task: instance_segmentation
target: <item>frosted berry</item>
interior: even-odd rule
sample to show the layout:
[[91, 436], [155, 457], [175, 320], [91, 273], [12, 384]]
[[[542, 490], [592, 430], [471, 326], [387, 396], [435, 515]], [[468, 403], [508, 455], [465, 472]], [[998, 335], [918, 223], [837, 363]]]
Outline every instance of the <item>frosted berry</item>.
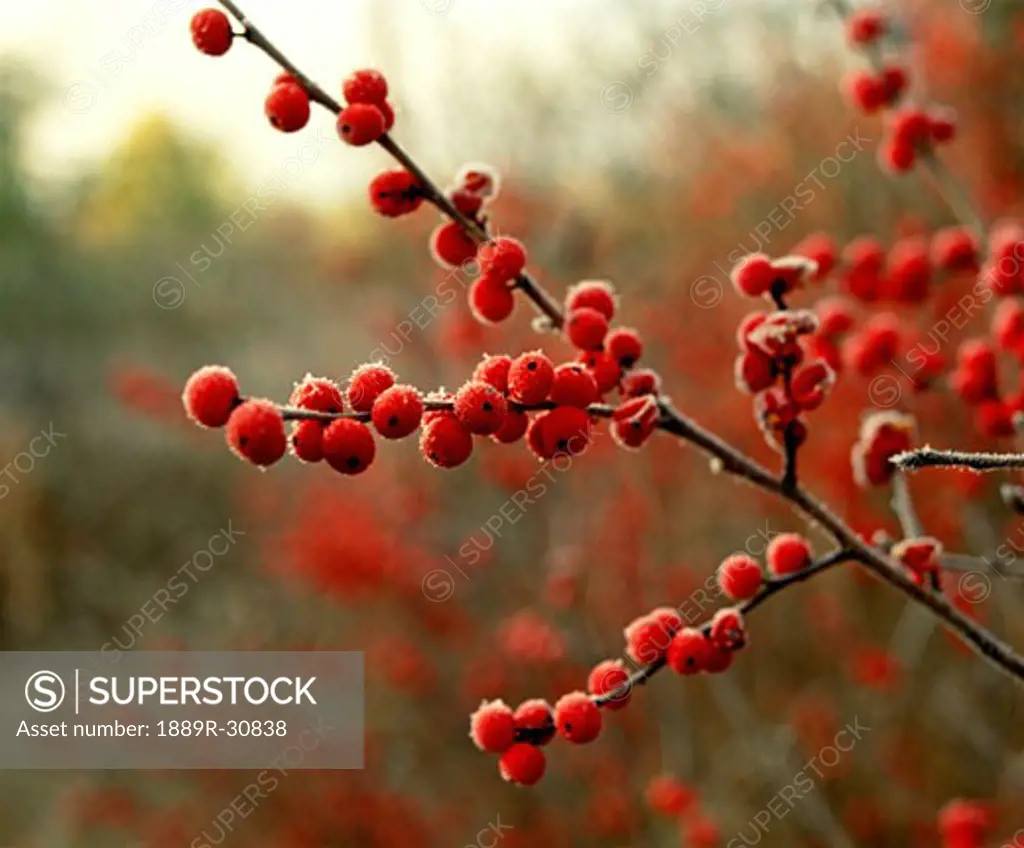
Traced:
[[226, 424], [226, 439], [232, 450], [239, 456], [259, 466], [269, 466], [282, 458], [287, 450], [287, 442], [283, 416], [277, 407], [269, 400], [253, 399], [244, 402], [233, 410]]
[[574, 310], [567, 315], [565, 328], [568, 338], [573, 345], [582, 350], [599, 350], [603, 344], [608, 331], [608, 320], [601, 312], [589, 307], [582, 307]]
[[555, 723], [559, 733], [569, 741], [579, 744], [587, 743], [594, 740], [600, 733], [602, 722], [600, 710], [585, 693], [577, 691], [564, 695], [555, 705]]
[[198, 49], [205, 54], [212, 56], [220, 56], [227, 52], [233, 41], [232, 25], [229, 18], [222, 10], [214, 8], [207, 8], [196, 13], [191, 20], [190, 27], [193, 42]]
[[746, 645], [746, 636], [745, 625], [742, 613], [737, 608], [725, 608], [717, 611], [711, 620], [707, 637], [712, 646], [721, 651], [737, 651]]
[[494, 440], [500, 443], [507, 444], [519, 441], [526, 433], [530, 424], [529, 418], [525, 413], [512, 409], [507, 409], [501, 427], [493, 435]]
[[191, 375], [185, 385], [182, 398], [187, 415], [199, 425], [210, 428], [220, 427], [226, 424], [232, 411], [240, 403], [238, 382], [232, 371], [222, 366], [204, 366]]
[[532, 745], [518, 742], [502, 754], [499, 760], [499, 770], [503, 779], [509, 782], [525, 786], [530, 786], [538, 782], [544, 774], [546, 763], [544, 754], [540, 749]]
[[544, 455], [549, 458], [559, 455], [577, 456], [585, 452], [591, 441], [592, 426], [590, 418], [586, 411], [576, 407], [564, 406], [541, 414], [538, 420], [543, 419], [541, 437]]
[[418, 390], [409, 385], [396, 385], [382, 392], [374, 402], [371, 412], [371, 419], [376, 430], [387, 439], [397, 439], [404, 438], [414, 432], [420, 425], [424, 410], [423, 400]]
[[289, 405], [306, 410], [337, 414], [343, 412], [344, 404], [341, 391], [337, 384], [326, 378], [318, 378], [308, 374], [301, 382], [296, 384], [289, 399]]
[[369, 198], [374, 211], [385, 217], [398, 217], [413, 212], [421, 206], [424, 198], [421, 185], [415, 177], [404, 169], [395, 169], [382, 172], [373, 178], [369, 186]]
[[351, 375], [347, 391], [347, 398], [352, 410], [359, 412], [370, 412], [377, 398], [381, 393], [395, 384], [395, 373], [387, 367], [378, 363], [372, 363], [361, 366]]
[[611, 428], [613, 439], [623, 448], [635, 450], [642, 446], [654, 431], [658, 418], [658, 406], [652, 396], [643, 396], [626, 402], [615, 411]]
[[474, 370], [472, 376], [473, 380], [481, 381], [489, 384], [505, 395], [508, 391], [508, 377], [512, 362], [511, 356], [503, 355], [490, 355], [484, 357]]
[[433, 420], [423, 428], [419, 443], [421, 452], [432, 465], [441, 468], [454, 468], [466, 462], [472, 454], [473, 447], [472, 436], [462, 423], [452, 415], [446, 415]]
[[508, 394], [515, 400], [525, 405], [537, 405], [547, 398], [554, 380], [554, 367], [550, 359], [539, 350], [519, 355], [511, 364], [508, 375]]
[[812, 550], [808, 541], [798, 534], [792, 533], [786, 533], [774, 537], [769, 541], [766, 551], [766, 561], [769, 572], [776, 577], [783, 577], [801, 571], [810, 565], [812, 558]]
[[728, 557], [720, 564], [717, 574], [718, 584], [723, 593], [733, 600], [741, 601], [753, 598], [760, 590], [762, 582], [762, 570], [760, 564], [747, 554], [737, 553]]
[[285, 83], [274, 86], [265, 101], [265, 113], [272, 126], [282, 132], [289, 133], [295, 132], [305, 127], [309, 121], [311, 110], [309, 97], [306, 91], [300, 86], [293, 83]]
[[480, 381], [472, 381], [465, 384], [455, 395], [454, 406], [455, 415], [470, 433], [481, 435], [491, 435], [499, 431], [505, 422], [508, 406], [505, 397], [491, 385]]
[[605, 351], [599, 350], [597, 351], [586, 351], [579, 356], [578, 361], [584, 364], [594, 377], [598, 387], [599, 396], [605, 394], [618, 386], [622, 375], [621, 366]]
[[354, 72], [343, 81], [342, 88], [343, 97], [348, 104], [364, 104], [379, 105], [385, 103], [388, 95], [388, 84], [382, 73], [374, 69], [362, 69]]
[[631, 688], [629, 684], [629, 673], [621, 660], [604, 660], [596, 665], [589, 674], [587, 688], [592, 695], [599, 696], [607, 695], [611, 696], [603, 705], [606, 709], [617, 710], [624, 708], [629, 702], [631, 695]]
[[592, 308], [604, 315], [609, 321], [613, 318], [617, 307], [617, 300], [613, 286], [608, 281], [588, 280], [579, 283], [569, 288], [565, 301], [565, 309], [568, 314], [580, 308]]
[[514, 312], [515, 302], [514, 295], [508, 284], [498, 277], [485, 274], [473, 281], [470, 288], [469, 297], [470, 308], [477, 319], [485, 323], [496, 324], [505, 320]]
[[874, 44], [886, 30], [886, 22], [883, 16], [874, 10], [862, 9], [853, 12], [846, 21], [847, 36], [852, 44], [860, 46]]
[[661, 390], [661, 378], [657, 373], [649, 369], [634, 369], [623, 375], [620, 386], [620, 394], [626, 398], [633, 398], [648, 395], [658, 395]]
[[294, 454], [301, 462], [312, 463], [321, 461], [324, 457], [322, 442], [323, 431], [325, 425], [320, 421], [305, 419], [294, 422], [290, 443]]
[[476, 256], [477, 244], [470, 236], [466, 234], [458, 224], [451, 222], [438, 226], [431, 235], [430, 246], [432, 254], [436, 262], [446, 268], [462, 266]]
[[367, 470], [374, 460], [376, 449], [371, 430], [361, 422], [346, 418], [339, 418], [330, 423], [323, 431], [322, 442], [324, 457], [333, 469], [345, 475], [357, 475]]
[[531, 699], [524, 702], [517, 707], [514, 713], [516, 729], [530, 731], [529, 739], [533, 745], [546, 745], [554, 736], [556, 731], [553, 711], [548, 702], [542, 699]]
[[651, 614], [647, 614], [632, 621], [624, 630], [627, 655], [640, 664], [648, 665], [660, 659], [668, 648], [677, 627], [666, 626], [666, 622]]
[[347, 107], [338, 115], [337, 124], [337, 130], [340, 137], [344, 142], [353, 146], [364, 146], [377, 140], [385, 131], [385, 121], [384, 116], [380, 109], [370, 104], [357, 103]]
[[518, 240], [508, 237], [498, 237], [492, 241], [484, 243], [479, 248], [477, 255], [482, 272], [503, 281], [513, 280], [521, 274], [526, 264], [527, 256], [525, 248]]
[[734, 267], [731, 273], [732, 282], [739, 293], [751, 297], [759, 297], [769, 292], [776, 277], [776, 272], [769, 257], [763, 254], [755, 253], [747, 256], [740, 260]]
[[470, 717], [470, 736], [475, 745], [483, 752], [500, 753], [511, 747], [515, 741], [516, 724], [513, 712], [502, 700], [483, 701], [480, 706]]
[[605, 339], [604, 346], [610, 356], [624, 369], [630, 369], [640, 358], [643, 351], [643, 346], [641, 338], [635, 330], [628, 328], [619, 328], [610, 332]]
[[592, 374], [580, 363], [565, 363], [555, 367], [553, 380], [548, 399], [558, 405], [572, 406], [584, 408], [597, 401], [598, 391], [596, 382]]
[[709, 644], [703, 633], [698, 629], [687, 627], [676, 633], [670, 642], [666, 655], [667, 664], [679, 674], [690, 675], [698, 673], [706, 668], [709, 651]]

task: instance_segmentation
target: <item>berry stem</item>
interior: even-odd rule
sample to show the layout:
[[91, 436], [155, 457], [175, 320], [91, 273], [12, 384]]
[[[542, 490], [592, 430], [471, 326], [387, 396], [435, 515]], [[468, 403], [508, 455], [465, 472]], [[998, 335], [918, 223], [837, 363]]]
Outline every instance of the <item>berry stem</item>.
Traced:
[[954, 450], [940, 450], [924, 447], [895, 455], [890, 460], [900, 471], [915, 471], [925, 468], [942, 467], [979, 472], [985, 472], [1024, 467], [1024, 454], [1012, 453], [969, 452]]
[[892, 484], [892, 495], [891, 506], [899, 521], [904, 539], [911, 538], [916, 538], [924, 535], [924, 530], [914, 506], [908, 482], [904, 476], [898, 474], [893, 477]]

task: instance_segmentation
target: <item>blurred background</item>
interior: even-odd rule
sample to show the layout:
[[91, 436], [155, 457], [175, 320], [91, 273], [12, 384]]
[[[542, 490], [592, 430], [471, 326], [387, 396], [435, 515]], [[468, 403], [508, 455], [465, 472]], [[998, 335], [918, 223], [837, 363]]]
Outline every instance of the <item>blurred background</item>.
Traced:
[[[526, 447], [480, 444], [469, 464], [449, 473], [427, 468], [412, 442], [382, 445], [372, 471], [354, 480], [288, 460], [264, 474], [234, 459], [216, 434], [187, 423], [178, 398], [185, 378], [203, 363], [230, 364], [247, 394], [283, 399], [306, 372], [340, 379], [382, 349], [401, 378], [424, 388], [461, 385], [483, 352], [567, 351], [532, 332], [526, 304], [502, 327], [481, 327], [460, 297], [427, 320], [409, 314], [446, 279], [425, 249], [435, 213], [385, 222], [368, 208], [365, 183], [390, 163], [381, 150], [344, 148], [323, 109], [295, 136], [273, 132], [261, 112], [276, 67], [242, 43], [218, 61], [195, 52], [187, 30], [196, 2], [37, 0], [0, 9], [0, 649], [25, 650], [318, 648], [367, 652], [367, 768], [361, 772], [294, 773], [228, 834], [213, 819], [252, 778], [249, 773], [6, 773], [0, 780], [0, 846], [189, 846], [936, 845], [935, 812], [953, 796], [984, 799], [1002, 836], [1023, 825], [1020, 699], [1009, 683], [939, 633], [930, 617], [851, 569], [839, 569], [768, 604], [752, 624], [752, 648], [727, 675], [704, 679], [656, 678], [591, 746], [552, 745], [545, 780], [530, 791], [509, 787], [467, 737], [467, 718], [483, 698], [551, 698], [580, 687], [594, 662], [622, 655], [621, 627], [657, 604], [681, 605], [700, 620], [723, 601], [700, 591], [724, 555], [743, 549], [759, 556], [771, 535], [804, 527], [789, 511], [711, 472], [701, 457], [667, 437], [627, 455], [603, 437], [512, 521], [492, 518], [540, 473]], [[820, 4], [706, 0], [633, 4], [539, 0], [247, 0], [242, 8], [302, 69], [333, 93], [349, 70], [369, 64], [386, 71], [399, 110], [395, 136], [445, 186], [464, 162], [489, 162], [504, 174], [494, 220], [529, 244], [536, 276], [557, 295], [580, 278], [610, 278], [623, 293], [622, 320], [641, 329], [675, 404], [767, 463], [776, 463], [732, 381], [735, 325], [747, 310], [727, 285], [731, 261], [752, 249], [782, 255], [808, 235], [825, 230], [841, 244], [863, 233], [891, 242], [954, 222], [923, 176], [888, 179], [875, 162], [881, 123], [855, 114], [839, 94], [842, 75], [863, 62], [845, 47], [841, 25]], [[965, 128], [947, 155], [988, 219], [1021, 213], [1024, 14], [1017, 3], [933, 0], [899, 5], [919, 94], [955, 105]], [[943, 393], [879, 397], [853, 374], [814, 418], [802, 473], [859, 531], [896, 530], [885, 494], [855, 488], [848, 458], [862, 411], [897, 405], [917, 412], [925, 441], [978, 447], [962, 407]], [[996, 480], [933, 474], [911, 483], [925, 526], [950, 549], [983, 553], [1023, 539], [995, 495]], [[999, 579], [964, 608], [1021, 645], [1020, 585]], [[186, 565], [212, 562], [182, 599], [139, 629], [126, 623]], [[661, 775], [695, 796], [680, 817], [652, 810], [649, 787]], [[814, 785], [760, 830], [752, 821], [803, 773]], [[820, 757], [845, 726], [870, 729], [834, 760]], [[249, 225], [225, 238], [225, 223], [255, 197], [261, 202]], [[440, 567], [451, 579], [444, 599], [423, 592], [423, 576]], [[972, 284], [949, 280], [934, 318]]]

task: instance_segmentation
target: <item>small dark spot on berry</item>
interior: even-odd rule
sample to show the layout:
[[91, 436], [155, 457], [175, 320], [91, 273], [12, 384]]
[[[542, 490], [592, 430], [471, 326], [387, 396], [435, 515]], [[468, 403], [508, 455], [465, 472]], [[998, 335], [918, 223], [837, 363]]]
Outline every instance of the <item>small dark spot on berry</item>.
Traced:
[[352, 455], [346, 462], [347, 467], [354, 469], [359, 467], [360, 461], [358, 457]]
[[482, 406], [482, 407], [485, 412], [489, 412], [493, 411], [493, 405], [489, 401], [485, 401]]
[[244, 446], [248, 444], [249, 439], [245, 436], [240, 436], [239, 441], [240, 446]]
[[399, 421], [398, 416], [392, 415], [388, 421], [388, 427], [394, 427], [398, 425]]
[[530, 361], [527, 366], [527, 370], [533, 371], [537, 369], [537, 365], [536, 361]]

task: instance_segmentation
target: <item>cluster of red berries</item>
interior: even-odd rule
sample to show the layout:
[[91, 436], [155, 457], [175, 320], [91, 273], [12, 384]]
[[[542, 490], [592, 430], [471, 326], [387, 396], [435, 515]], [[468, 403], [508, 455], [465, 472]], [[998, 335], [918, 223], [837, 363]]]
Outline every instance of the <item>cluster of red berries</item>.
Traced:
[[[588, 674], [587, 691], [568, 692], [551, 708], [546, 701], [535, 699], [524, 702], [514, 711], [500, 700], [485, 701], [470, 718], [470, 737], [481, 751], [500, 754], [499, 769], [505, 780], [522, 785], [533, 785], [543, 776], [546, 761], [541, 749], [557, 734], [571, 742], [581, 745], [595, 740], [602, 730], [602, 710], [618, 711], [628, 706], [635, 681], [623, 659], [606, 659], [596, 664]], [[650, 672], [666, 665], [683, 676], [723, 672], [731, 666], [735, 654], [748, 643], [742, 607], [722, 607], [701, 627], [685, 626], [679, 611], [665, 605], [635, 619], [624, 628], [625, 655], [636, 667]], [[725, 558], [718, 568], [717, 579], [721, 593], [735, 601], [747, 601], [758, 595], [765, 581], [761, 565], [748, 554], [738, 553]], [[766, 568], [772, 578], [785, 578], [809, 568], [814, 554], [810, 545], [801, 535], [790, 533], [772, 537], [766, 549]]]
[[847, 35], [852, 44], [869, 51], [876, 61], [877, 71], [860, 70], [850, 75], [846, 82], [847, 93], [854, 106], [869, 115], [885, 108], [894, 108], [885, 139], [878, 152], [883, 165], [893, 173], [903, 173], [910, 170], [921, 155], [929, 153], [935, 145], [951, 141], [957, 132], [956, 114], [946, 107], [934, 107], [927, 109], [899, 105], [910, 84], [909, 74], [905, 68], [882, 58], [881, 40], [888, 28], [888, 22], [880, 13], [870, 10], [861, 10], [847, 18]]
[[340, 139], [353, 146], [364, 146], [376, 141], [393, 127], [395, 119], [394, 110], [388, 100], [388, 84], [383, 74], [373, 69], [363, 69], [354, 72], [343, 82], [342, 91], [344, 99], [348, 105], [338, 114], [336, 126]]
[[[556, 365], [541, 351], [531, 351], [514, 358], [506, 355], [485, 356], [473, 372], [472, 378], [453, 394], [442, 391], [425, 397], [412, 386], [396, 384], [396, 375], [383, 364], [366, 364], [354, 371], [345, 390], [332, 380], [308, 376], [296, 386], [285, 410], [265, 399], [242, 399], [234, 373], [221, 366], [205, 366], [193, 374], [186, 383], [183, 400], [187, 415], [202, 427], [226, 427], [227, 442], [239, 456], [259, 466], [270, 466], [283, 457], [289, 445], [297, 458], [308, 463], [323, 461], [346, 476], [360, 474], [372, 464], [376, 451], [372, 428], [384, 439], [402, 439], [421, 429], [419, 445], [424, 458], [437, 468], [454, 468], [466, 462], [473, 452], [473, 437], [490, 437], [498, 443], [511, 444], [525, 437], [530, 450], [541, 460], [582, 454], [592, 442], [593, 412], [591, 408], [611, 386], [586, 360]], [[639, 447], [657, 424], [656, 377], [637, 374], [629, 390], [643, 393], [626, 399], [618, 409], [611, 411], [613, 438], [626, 448]], [[287, 419], [293, 420], [290, 440], [285, 433]]]
[[[787, 438], [793, 447], [803, 443], [808, 433], [800, 415], [820, 407], [835, 382], [835, 372], [824, 357], [807, 360], [804, 341], [818, 331], [820, 322], [812, 311], [783, 309], [770, 313], [750, 313], [740, 324], [737, 335], [740, 352], [735, 364], [735, 382], [740, 389], [753, 395], [757, 420], [768, 442], [778, 448]], [[732, 279], [739, 292], [752, 297], [771, 295], [778, 301], [786, 294], [801, 286], [818, 268], [812, 261], [801, 257], [789, 257], [773, 260], [762, 254], [751, 254], [740, 261], [733, 270]]]
[[683, 844], [695, 848], [718, 848], [721, 844], [722, 837], [720, 828], [715, 821], [700, 809], [700, 800], [697, 792], [671, 774], [657, 774], [650, 779], [645, 789], [645, 800], [650, 809], [657, 814], [679, 821]]

